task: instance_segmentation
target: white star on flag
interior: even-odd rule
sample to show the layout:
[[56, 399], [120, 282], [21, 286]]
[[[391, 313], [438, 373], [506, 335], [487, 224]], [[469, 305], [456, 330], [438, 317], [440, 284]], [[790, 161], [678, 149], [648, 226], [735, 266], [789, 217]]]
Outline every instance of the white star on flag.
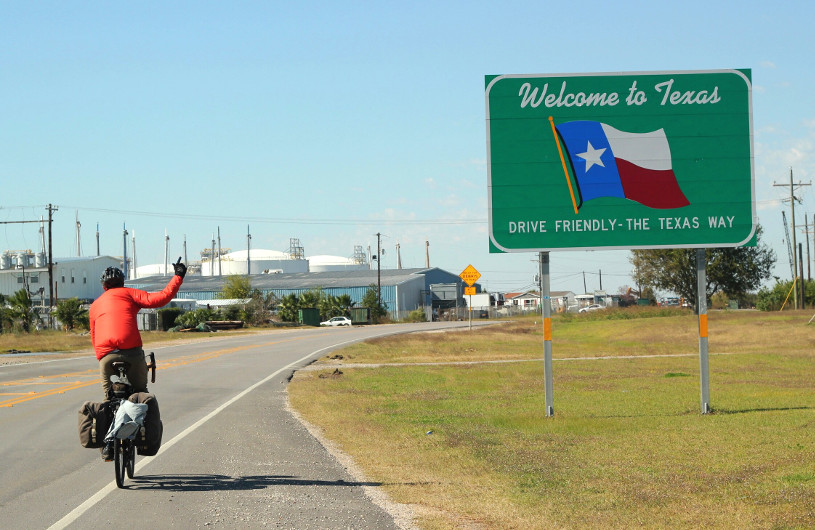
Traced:
[[589, 140], [587, 143], [587, 151], [583, 153], [579, 153], [576, 155], [582, 158], [586, 161], [586, 166], [585, 171], [588, 172], [594, 165], [598, 165], [602, 167], [605, 167], [601, 159], [601, 157], [607, 148], [598, 149], [594, 149]]

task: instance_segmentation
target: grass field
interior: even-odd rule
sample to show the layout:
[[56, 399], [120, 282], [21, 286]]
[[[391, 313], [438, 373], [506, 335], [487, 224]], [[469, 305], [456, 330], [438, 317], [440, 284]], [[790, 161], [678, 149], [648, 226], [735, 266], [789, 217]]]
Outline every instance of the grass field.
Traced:
[[[70, 332], [50, 330], [28, 333], [17, 332], [13, 333], [0, 333], [0, 359], [4, 355], [8, 355], [11, 350], [27, 352], [68, 352], [91, 351], [92, 347], [90, 335], [87, 331], [83, 332]], [[172, 333], [157, 331], [140, 331], [144, 346], [153, 345], [170, 341], [179, 341], [209, 337], [223, 337], [225, 333], [241, 333], [240, 331], [234, 332], [221, 332], [211, 334], [199, 333]]]
[[[370, 480], [379, 481], [394, 500], [412, 505], [421, 528], [815, 528], [815, 324], [806, 326], [810, 313], [715, 312], [710, 314], [710, 389], [713, 414], [701, 415], [696, 317], [681, 310], [662, 314], [642, 312], [637, 320], [605, 311], [553, 321], [554, 418], [544, 417], [541, 322], [530, 319], [472, 331], [416, 334], [361, 343], [322, 359], [327, 369], [299, 372], [289, 387], [291, 405], [353, 457]], [[353, 368], [353, 363], [385, 363], [379, 368]], [[478, 361], [467, 365], [432, 364], [452, 361]]]

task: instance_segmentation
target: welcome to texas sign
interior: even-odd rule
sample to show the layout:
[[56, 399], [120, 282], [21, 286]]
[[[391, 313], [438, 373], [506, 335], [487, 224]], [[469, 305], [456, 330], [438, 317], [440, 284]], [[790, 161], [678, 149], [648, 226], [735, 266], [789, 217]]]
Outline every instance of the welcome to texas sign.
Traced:
[[751, 71], [737, 70], [486, 76], [486, 109], [490, 232], [491, 252], [597, 249], [733, 247], [753, 244], [756, 223], [753, 164], [751, 97]]

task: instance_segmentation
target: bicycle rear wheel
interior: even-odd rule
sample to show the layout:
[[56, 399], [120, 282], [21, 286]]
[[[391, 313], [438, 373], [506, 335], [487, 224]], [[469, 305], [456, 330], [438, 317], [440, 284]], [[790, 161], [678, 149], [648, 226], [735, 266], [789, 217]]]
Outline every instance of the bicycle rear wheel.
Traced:
[[125, 451], [122, 445], [122, 441], [117, 438], [114, 442], [114, 461], [116, 485], [120, 488], [124, 488], [124, 480], [126, 472], [126, 468], [127, 460]]
[[135, 453], [135, 447], [132, 441], [127, 441], [125, 445], [127, 458], [126, 463], [126, 469], [127, 477], [132, 479], [134, 475]]

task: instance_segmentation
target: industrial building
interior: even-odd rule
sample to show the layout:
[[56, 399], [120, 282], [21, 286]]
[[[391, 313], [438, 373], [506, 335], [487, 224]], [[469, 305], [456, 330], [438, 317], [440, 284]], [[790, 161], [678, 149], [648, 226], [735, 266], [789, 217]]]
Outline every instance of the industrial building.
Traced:
[[[370, 285], [381, 284], [381, 299], [394, 319], [404, 318], [409, 312], [421, 307], [434, 310], [464, 307], [463, 282], [458, 276], [438, 268], [386, 269], [379, 271], [365, 268], [357, 270], [264, 274], [253, 274], [249, 276], [251, 288], [256, 289], [264, 295], [272, 293], [279, 298], [292, 294], [300, 295], [310, 290], [321, 289], [324, 293], [336, 296], [348, 294], [355, 304], [360, 304]], [[178, 293], [178, 298], [202, 301], [218, 299], [227, 277], [188, 275]], [[127, 281], [126, 286], [151, 291], [161, 290], [169, 280], [169, 276], [154, 276]]]
[[[465, 307], [462, 280], [456, 275], [438, 268], [382, 269], [370, 268], [370, 259], [360, 246], [355, 247], [353, 257], [318, 255], [305, 257], [298, 239], [291, 239], [289, 252], [258, 249], [235, 251], [214, 246], [201, 252], [201, 261], [190, 262], [187, 276], [176, 298], [203, 301], [218, 300], [227, 277], [234, 274], [250, 277], [250, 286], [265, 295], [271, 293], [280, 298], [317, 289], [334, 296], [349, 295], [358, 306], [371, 285], [381, 285], [381, 299], [394, 319], [401, 319], [416, 308], [425, 308], [428, 318], [442, 311]], [[36, 253], [27, 250], [0, 252], [0, 294], [9, 295], [27, 288], [34, 305], [48, 306], [52, 293], [55, 302], [75, 297], [89, 304], [104, 292], [99, 280], [105, 268], [113, 266], [124, 269], [128, 278], [126, 286], [156, 292], [164, 288], [173, 270], [170, 263], [135, 266], [135, 260], [127, 258], [127, 269], [121, 257], [105, 256], [53, 258], [53, 292], [49, 292], [47, 256], [44, 251]]]
[[[52, 268], [53, 282], [53, 294], [55, 301], [75, 297], [84, 301], [91, 301], [98, 297], [103, 291], [99, 280], [103, 271], [110, 266], [121, 266], [121, 259], [110, 256], [97, 256], [93, 257], [72, 257], [55, 259]], [[26, 288], [34, 305], [48, 306], [50, 296], [48, 278], [49, 274], [47, 260], [44, 252], [36, 253], [29, 251], [5, 251], [0, 256], [0, 294], [7, 296]]]

